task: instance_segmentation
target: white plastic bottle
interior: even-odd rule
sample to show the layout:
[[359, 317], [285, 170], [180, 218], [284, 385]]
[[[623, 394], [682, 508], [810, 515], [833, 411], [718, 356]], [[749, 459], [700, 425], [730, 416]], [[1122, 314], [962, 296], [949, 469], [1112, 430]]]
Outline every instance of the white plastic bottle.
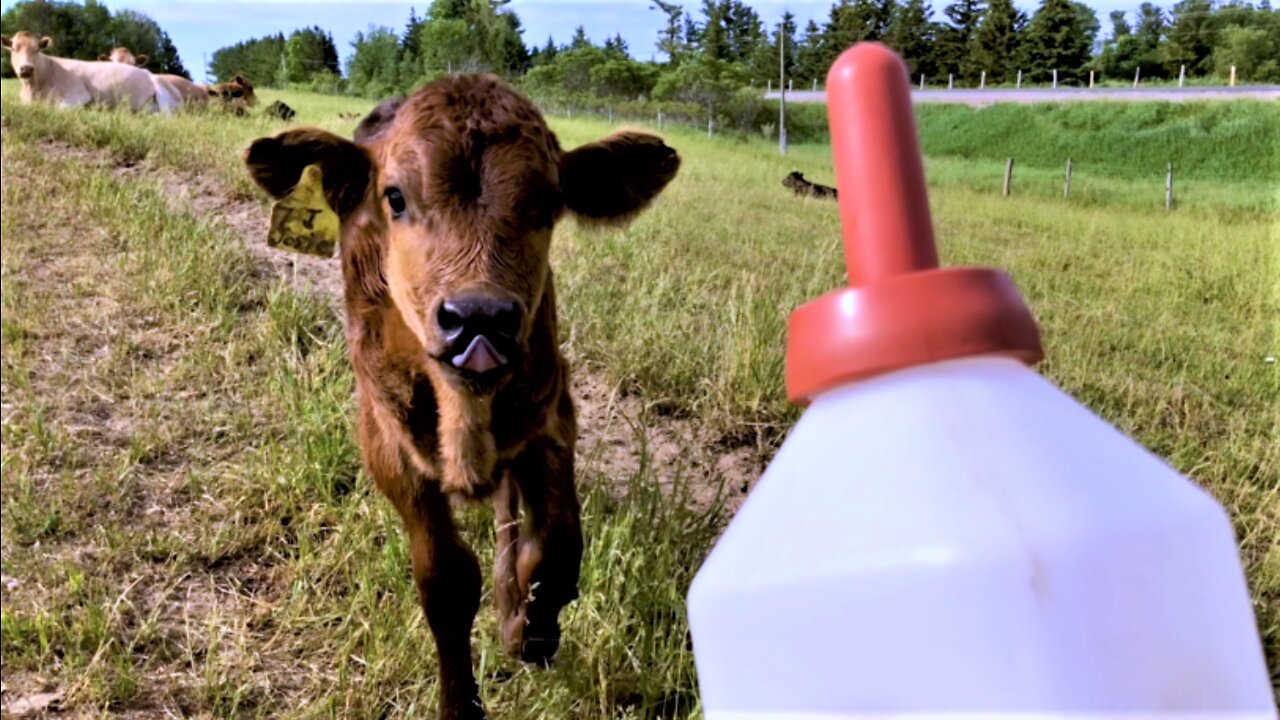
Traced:
[[788, 329], [788, 395], [808, 408], [695, 578], [688, 610], [706, 720], [823, 719], [890, 716], [1276, 718], [1276, 709], [1229, 518], [1213, 498], [1027, 367], [1041, 356], [1037, 327], [1009, 278], [998, 271], [976, 268], [938, 269], [904, 66], [886, 47], [863, 43], [842, 54], [828, 77], [830, 115], [851, 286], [798, 308]]

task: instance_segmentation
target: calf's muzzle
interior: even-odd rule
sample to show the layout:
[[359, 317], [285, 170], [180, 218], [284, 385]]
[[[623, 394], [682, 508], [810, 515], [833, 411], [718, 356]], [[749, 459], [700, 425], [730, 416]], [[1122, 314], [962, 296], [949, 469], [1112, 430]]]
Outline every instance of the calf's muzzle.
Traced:
[[436, 319], [441, 333], [447, 344], [444, 359], [458, 370], [479, 375], [506, 368], [517, 351], [519, 334], [523, 323], [523, 311], [516, 302], [482, 295], [460, 295], [445, 300], [438, 309]]

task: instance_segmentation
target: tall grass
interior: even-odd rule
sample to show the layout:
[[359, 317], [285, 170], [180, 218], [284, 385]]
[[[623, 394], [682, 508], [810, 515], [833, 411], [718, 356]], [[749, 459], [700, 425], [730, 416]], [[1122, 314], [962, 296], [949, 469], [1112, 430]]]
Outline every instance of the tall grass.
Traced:
[[[29, 691], [51, 680], [81, 714], [109, 716], [124, 711], [222, 717], [419, 717], [436, 704], [435, 657], [412, 582], [399, 520], [361, 474], [350, 422], [352, 385], [341, 325], [325, 300], [258, 280], [254, 262], [227, 229], [172, 209], [159, 182], [125, 177], [16, 137], [4, 141], [4, 297], [3, 559], [6, 578], [0, 636], [7, 692]], [[605, 477], [588, 461], [580, 471], [586, 550], [580, 597], [564, 614], [565, 641], [555, 671], [532, 671], [504, 657], [491, 601], [487, 600], [474, 633], [482, 693], [496, 717], [617, 718], [697, 715], [697, 698], [682, 601], [693, 573], [722, 524], [717, 506], [694, 508], [688, 479], [663, 492], [642, 460], [630, 478]], [[493, 512], [476, 507], [462, 512], [462, 531], [486, 567], [493, 563]]]

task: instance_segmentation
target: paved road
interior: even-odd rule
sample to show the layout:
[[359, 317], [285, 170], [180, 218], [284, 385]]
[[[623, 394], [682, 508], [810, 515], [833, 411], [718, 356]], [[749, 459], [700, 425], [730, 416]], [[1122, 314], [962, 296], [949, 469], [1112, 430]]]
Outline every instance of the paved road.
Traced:
[[[1259, 85], [1259, 86], [1168, 88], [1111, 88], [1007, 89], [931, 89], [911, 91], [915, 103], [942, 103], [963, 104], [978, 107], [999, 103], [1031, 103], [1101, 101], [1187, 101], [1247, 99], [1280, 100], [1280, 85]], [[793, 91], [787, 93], [787, 101], [799, 103], [825, 103], [825, 91]], [[767, 99], [778, 99], [779, 92], [766, 93]]]

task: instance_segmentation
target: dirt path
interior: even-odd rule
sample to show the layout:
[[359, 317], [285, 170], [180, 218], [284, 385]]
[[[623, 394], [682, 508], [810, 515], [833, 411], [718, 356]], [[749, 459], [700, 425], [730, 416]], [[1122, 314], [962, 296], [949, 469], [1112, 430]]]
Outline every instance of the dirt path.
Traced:
[[[588, 371], [575, 362], [572, 391], [578, 408], [580, 431], [578, 458], [582, 476], [604, 476], [622, 488], [646, 463], [651, 475], [668, 488], [680, 479], [691, 482], [693, 499], [703, 505], [714, 501], [722, 493], [729, 510], [736, 509], [763, 470], [772, 452], [765, 444], [744, 445], [703, 429], [697, 421], [662, 416], [646, 409], [644, 399], [624, 393], [601, 374]], [[230, 190], [206, 176], [139, 164], [123, 166], [115, 162], [107, 152], [86, 150], [61, 143], [48, 143], [51, 153], [72, 154], [93, 165], [114, 167], [116, 174], [153, 179], [172, 189], [173, 208], [224, 226], [241, 240], [266, 273], [303, 290], [323, 295], [341, 318], [342, 277], [339, 261], [271, 250], [264, 244], [270, 209], [263, 203], [237, 199]]]

